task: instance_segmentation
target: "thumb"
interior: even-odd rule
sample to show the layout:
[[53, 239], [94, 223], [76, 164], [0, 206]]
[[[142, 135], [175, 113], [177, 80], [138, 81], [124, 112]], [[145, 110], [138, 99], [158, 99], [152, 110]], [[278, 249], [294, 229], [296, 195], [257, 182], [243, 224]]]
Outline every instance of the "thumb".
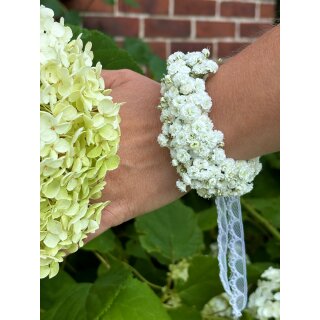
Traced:
[[103, 77], [105, 84], [105, 88], [108, 89], [113, 89], [119, 86], [124, 83], [127, 79], [126, 72], [127, 74], [127, 70], [123, 69], [119, 70], [102, 70], [101, 75]]

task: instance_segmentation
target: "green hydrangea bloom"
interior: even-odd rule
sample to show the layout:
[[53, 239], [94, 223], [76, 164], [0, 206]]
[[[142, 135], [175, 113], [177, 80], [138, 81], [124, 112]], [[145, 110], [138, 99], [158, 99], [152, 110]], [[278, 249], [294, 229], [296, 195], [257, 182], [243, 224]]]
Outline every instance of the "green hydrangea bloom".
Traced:
[[117, 169], [120, 160], [117, 154], [120, 139], [119, 114], [120, 104], [113, 102], [110, 95], [111, 90], [105, 90], [104, 81], [101, 75], [102, 66], [99, 62], [94, 68], [92, 64], [93, 55], [89, 41], [83, 49], [83, 43], [80, 37], [72, 41], [72, 30], [64, 25], [63, 17], [58, 23], [53, 20], [54, 12], [41, 5], [40, 10], [40, 145], [40, 259], [41, 278], [55, 276], [59, 270], [59, 264], [67, 253], [74, 252], [83, 245], [83, 241], [89, 233], [94, 232], [99, 226], [102, 211], [109, 202], [100, 202], [92, 203], [91, 199], [99, 199], [105, 184], [104, 179], [107, 171]]

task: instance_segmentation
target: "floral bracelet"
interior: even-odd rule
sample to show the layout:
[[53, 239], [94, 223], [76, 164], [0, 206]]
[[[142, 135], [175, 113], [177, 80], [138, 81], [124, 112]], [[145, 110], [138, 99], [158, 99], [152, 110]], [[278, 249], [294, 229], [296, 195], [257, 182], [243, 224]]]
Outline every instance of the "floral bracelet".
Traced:
[[247, 302], [246, 264], [245, 259], [245, 251], [240, 201], [240, 196], [252, 190], [253, 186], [253, 180], [262, 168], [258, 158], [250, 160], [236, 160], [226, 157], [224, 150], [223, 133], [215, 129], [209, 115], [212, 105], [212, 101], [205, 89], [205, 81], [209, 73], [215, 74], [219, 68], [217, 63], [208, 59], [210, 54], [209, 49], [203, 49], [202, 52], [193, 52], [185, 54], [181, 52], [174, 53], [167, 59], [167, 73], [161, 81], [161, 98], [159, 107], [161, 111], [162, 132], [158, 137], [158, 142], [160, 146], [169, 148], [173, 166], [176, 167], [181, 179], [176, 182], [178, 189], [184, 193], [188, 188], [195, 189], [199, 195], [205, 198], [216, 196], [216, 203], [218, 210], [218, 218], [219, 236], [218, 234], [220, 277], [223, 285], [230, 298], [230, 302], [235, 317], [239, 317]]

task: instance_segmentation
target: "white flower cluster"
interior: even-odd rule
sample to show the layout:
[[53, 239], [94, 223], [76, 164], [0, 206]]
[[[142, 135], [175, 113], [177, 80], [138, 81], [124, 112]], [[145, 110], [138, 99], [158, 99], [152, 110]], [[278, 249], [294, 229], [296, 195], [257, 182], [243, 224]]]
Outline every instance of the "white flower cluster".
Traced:
[[214, 196], [239, 196], [251, 191], [253, 178], [261, 171], [261, 165], [258, 158], [247, 161], [237, 160], [226, 157], [223, 147], [223, 133], [217, 130], [213, 130], [213, 124], [208, 115], [212, 106], [212, 101], [205, 89], [205, 80], [208, 74], [217, 72], [219, 66], [213, 61], [208, 59], [210, 50], [205, 49], [200, 52], [193, 52], [185, 54], [181, 52], [176, 52], [169, 57], [167, 63], [167, 75], [161, 80], [161, 92], [162, 96], [159, 107], [161, 111], [162, 132], [157, 139], [160, 146], [169, 148], [172, 159], [172, 165], [176, 167], [181, 178], [176, 184], [180, 191], [185, 192], [188, 186], [196, 190], [199, 195], [206, 198]]
[[248, 309], [256, 319], [261, 320], [270, 320], [268, 319], [279, 320], [280, 318], [280, 269], [269, 267], [260, 277], [264, 280], [259, 280], [257, 289], [250, 296], [248, 305]]
[[175, 264], [170, 264], [169, 267], [170, 272], [168, 274], [170, 278], [176, 281], [179, 280], [183, 280], [181, 281], [186, 282], [188, 279], [189, 275], [188, 271], [190, 263], [185, 259], [182, 259], [181, 261]]
[[219, 295], [212, 298], [203, 308], [201, 312], [202, 320], [215, 320], [220, 318], [218, 317], [227, 317], [231, 319], [232, 317], [232, 309], [229, 303], [229, 299], [227, 293], [223, 293]]
[[92, 68], [93, 54], [91, 50], [91, 43], [87, 43], [84, 49], [80, 36], [73, 41], [71, 28], [64, 26], [63, 18], [59, 23], [54, 21], [54, 11], [41, 5], [40, 10], [40, 191], [40, 262], [41, 278], [48, 276], [52, 277], [56, 275], [59, 269], [59, 264], [67, 253], [76, 251], [88, 234], [94, 232], [99, 227], [101, 212], [108, 202], [97, 202], [91, 205], [90, 200], [100, 198], [105, 183], [104, 179], [107, 171], [117, 168], [120, 160], [117, 153], [120, 138], [119, 117], [120, 104], [113, 103], [112, 98], [108, 94], [112, 91], [104, 89], [104, 81], [101, 75], [101, 63]]

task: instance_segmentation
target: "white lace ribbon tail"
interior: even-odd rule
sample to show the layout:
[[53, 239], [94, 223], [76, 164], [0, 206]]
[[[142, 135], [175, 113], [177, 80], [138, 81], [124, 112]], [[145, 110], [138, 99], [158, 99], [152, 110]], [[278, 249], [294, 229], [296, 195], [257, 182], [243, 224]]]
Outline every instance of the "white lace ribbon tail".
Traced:
[[[219, 234], [218, 239], [219, 255], [218, 255], [220, 271], [220, 277], [224, 287], [229, 296], [231, 305], [233, 309], [233, 313], [235, 317], [241, 317], [241, 312], [245, 307], [247, 303], [247, 290], [246, 267], [246, 259], [244, 235], [241, 208], [240, 197], [217, 197], [216, 202], [218, 213], [218, 217]], [[225, 237], [220, 236], [220, 230], [222, 230], [224, 236], [225, 230], [219, 226], [219, 225], [223, 226], [227, 220], [227, 243], [223, 243]], [[228, 265], [229, 269], [224, 267], [227, 263], [224, 261], [228, 261]], [[230, 271], [230, 274], [228, 278], [228, 271]], [[225, 285], [226, 279], [228, 283]]]
[[218, 232], [218, 236], [217, 240], [218, 244], [218, 253], [219, 273], [220, 279], [226, 293], [231, 297], [231, 290], [229, 285], [228, 274], [227, 254], [228, 250], [228, 229], [227, 210], [227, 206], [225, 202], [225, 197], [216, 197], [217, 216]]

